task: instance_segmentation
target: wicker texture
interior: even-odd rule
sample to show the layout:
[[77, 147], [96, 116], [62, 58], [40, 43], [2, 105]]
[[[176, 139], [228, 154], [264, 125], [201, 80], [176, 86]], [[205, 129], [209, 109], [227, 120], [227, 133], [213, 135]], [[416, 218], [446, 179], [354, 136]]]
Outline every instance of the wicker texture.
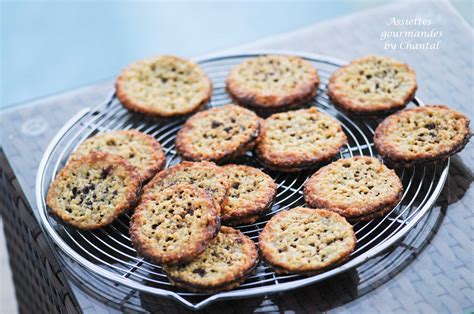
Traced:
[[4, 221], [4, 228], [15, 287], [20, 313], [52, 313], [66, 311], [70, 313], [78, 312], [77, 307], [59, 263], [54, 257], [45, 237], [41, 230], [25, 197], [18, 185], [16, 178], [2, 150], [0, 148], [0, 199], [1, 211]]
[[[210, 313], [228, 310], [242, 312], [255, 311], [284, 311], [309, 312], [335, 310], [362, 312], [460, 312], [473, 309], [474, 301], [472, 244], [474, 240], [473, 219], [474, 190], [468, 188], [473, 180], [474, 146], [470, 143], [464, 151], [452, 159], [447, 183], [436, 205], [402, 242], [391, 251], [338, 278], [278, 296], [215, 303], [204, 310]], [[106, 83], [35, 102], [25, 106], [4, 111], [0, 117], [0, 136], [4, 156], [0, 163], [0, 194], [5, 229], [17, 293], [22, 312], [66, 312], [75, 307], [85, 312], [114, 312], [127, 309], [157, 312], [186, 312], [184, 308], [171, 301], [141, 294], [95, 278], [85, 272], [82, 283], [65, 277], [59, 267], [60, 263], [72, 263], [64, 256], [54, 256], [42, 235], [29, 204], [34, 204], [34, 175], [45, 147], [59, 128], [79, 109], [103, 101], [113, 84]], [[426, 51], [396, 51], [393, 56], [414, 66], [420, 85], [418, 95], [428, 103], [445, 103], [464, 112], [470, 117], [474, 116], [471, 101], [473, 61], [471, 57], [472, 50], [465, 48], [472, 39], [472, 33], [446, 3], [421, 3], [377, 9], [321, 24], [296, 32], [243, 47], [244, 49], [271, 48], [310, 51], [349, 60], [368, 53], [392, 54], [383, 49], [383, 41], [379, 40], [381, 31], [394, 30], [386, 25], [390, 17], [402, 18], [416, 16], [429, 17], [444, 34], [440, 50]], [[416, 27], [401, 27], [396, 30], [416, 30]], [[347, 29], [353, 30], [349, 37]]]

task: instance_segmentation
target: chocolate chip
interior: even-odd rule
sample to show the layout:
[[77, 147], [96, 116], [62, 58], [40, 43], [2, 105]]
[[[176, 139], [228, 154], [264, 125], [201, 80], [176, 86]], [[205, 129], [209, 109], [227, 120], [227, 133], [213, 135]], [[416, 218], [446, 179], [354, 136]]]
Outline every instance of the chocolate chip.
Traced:
[[228, 133], [232, 128], [230, 127], [226, 127], [225, 129], [224, 127], [224, 131]]
[[433, 123], [429, 123], [425, 125], [425, 129], [426, 128], [430, 130], [437, 128], [435, 127], [437, 126]]
[[197, 268], [193, 270], [193, 273], [198, 274], [202, 277], [204, 277], [206, 273], [207, 272], [203, 269], [201, 268]]
[[217, 121], [212, 121], [211, 127], [214, 129], [222, 125], [223, 124]]
[[111, 167], [107, 167], [107, 168], [102, 169], [100, 177], [101, 179], [105, 179], [108, 175], [110, 172], [112, 168]]
[[82, 191], [84, 194], [88, 194], [89, 190], [90, 190], [89, 186], [85, 186], [82, 190]]
[[92, 201], [87, 201], [85, 204], [88, 206], [92, 206]]
[[167, 78], [161, 78], [162, 83], [165, 83], [169, 80]]
[[372, 77], [372, 75], [366, 75], [367, 80], [368, 79], [371, 79]]
[[235, 182], [232, 184], [232, 188], [237, 189], [239, 188], [240, 184], [239, 182]]
[[194, 215], [194, 211], [192, 209], [188, 209], [187, 212], [190, 216], [193, 216]]
[[78, 191], [77, 188], [78, 187], [73, 187], [72, 190], [73, 197], [75, 197], [76, 196]]

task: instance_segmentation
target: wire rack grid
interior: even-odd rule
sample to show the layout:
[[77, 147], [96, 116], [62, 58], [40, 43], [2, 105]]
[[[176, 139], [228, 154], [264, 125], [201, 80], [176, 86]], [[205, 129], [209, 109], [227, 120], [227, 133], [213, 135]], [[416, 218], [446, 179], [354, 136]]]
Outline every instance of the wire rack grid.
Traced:
[[[357, 245], [349, 260], [340, 266], [311, 277], [296, 275], [278, 275], [262, 260], [254, 273], [237, 289], [212, 295], [183, 291], [172, 286], [160, 267], [138, 256], [130, 241], [128, 230], [130, 213], [125, 214], [111, 225], [96, 231], [81, 231], [59, 224], [49, 215], [45, 200], [48, 187], [60, 168], [64, 166], [70, 153], [84, 140], [98, 133], [121, 129], [135, 129], [154, 136], [162, 145], [167, 157], [166, 168], [181, 161], [174, 148], [174, 141], [177, 131], [184, 122], [185, 118], [163, 121], [128, 112], [123, 108], [113, 93], [104, 103], [93, 109], [86, 108], [73, 117], [54, 137], [43, 156], [38, 171], [36, 185], [36, 195], [42, 226], [52, 243], [83, 267], [96, 275], [137, 290], [152, 294], [175, 299], [190, 308], [199, 309], [218, 300], [252, 297], [287, 291], [326, 279], [355, 267], [379, 255], [402, 238], [423, 216], [435, 202], [445, 183], [449, 168], [449, 159], [440, 164], [410, 168], [396, 169], [403, 183], [404, 191], [401, 201], [384, 217], [354, 224], [357, 241]], [[265, 54], [286, 54], [297, 55], [311, 62], [318, 71], [321, 81], [317, 96], [307, 106], [313, 106], [337, 119], [341, 124], [348, 138], [348, 144], [341, 150], [338, 159], [360, 155], [377, 157], [373, 144], [373, 134], [379, 120], [354, 120], [335, 109], [327, 95], [327, 83], [330, 75], [346, 62], [327, 57], [304, 53], [281, 51], [260, 51], [250, 53], [223, 55], [196, 60], [209, 76], [213, 83], [213, 94], [209, 107], [221, 106], [231, 101], [225, 91], [225, 79], [230, 69], [247, 58]], [[241, 231], [255, 241], [268, 220], [277, 212], [298, 206], [304, 206], [302, 186], [315, 169], [292, 174], [268, 171], [276, 182], [278, 187], [276, 199], [271, 211], [258, 223], [238, 227]], [[238, 162], [261, 168], [251, 152]], [[411, 105], [419, 106], [424, 104], [415, 97]]]

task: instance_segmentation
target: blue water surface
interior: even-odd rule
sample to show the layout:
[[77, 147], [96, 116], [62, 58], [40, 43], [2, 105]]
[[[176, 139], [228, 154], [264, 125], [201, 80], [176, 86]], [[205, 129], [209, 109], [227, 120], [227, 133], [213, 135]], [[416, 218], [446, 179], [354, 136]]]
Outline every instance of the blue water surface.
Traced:
[[266, 36], [296, 29], [307, 25], [362, 9], [383, 4], [386, 0], [368, 1], [346, 1], [302, 2], [298, 1], [272, 2], [265, 1], [255, 2], [63, 2], [1, 2], [1, 76], [0, 107], [5, 107], [38, 97], [77, 87], [115, 76], [128, 63], [141, 58], [166, 53], [189, 57], [255, 40]]

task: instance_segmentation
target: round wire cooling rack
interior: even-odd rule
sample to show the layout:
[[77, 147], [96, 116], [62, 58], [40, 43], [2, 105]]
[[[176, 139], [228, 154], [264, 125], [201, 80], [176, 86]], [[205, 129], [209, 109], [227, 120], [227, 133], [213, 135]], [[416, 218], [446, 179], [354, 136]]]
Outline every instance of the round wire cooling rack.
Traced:
[[[49, 238], [50, 242], [88, 271], [93, 272], [96, 277], [107, 279], [126, 287], [154, 295], [175, 299], [189, 308], [200, 309], [218, 300], [253, 297], [286, 291], [317, 282], [353, 268], [379, 255], [402, 239], [433, 205], [445, 183], [449, 168], [449, 159], [440, 164], [397, 169], [397, 173], [403, 182], [404, 190], [401, 201], [384, 217], [354, 224], [357, 241], [356, 249], [345, 263], [328, 271], [309, 277], [294, 274], [288, 275], [277, 275], [264, 261], [260, 261], [254, 274], [250, 276], [235, 290], [215, 294], [193, 293], [172, 286], [160, 267], [137, 255], [130, 240], [128, 229], [131, 213], [124, 214], [111, 225], [96, 231], [81, 231], [58, 223], [49, 213], [45, 201], [48, 187], [58, 172], [65, 164], [70, 154], [84, 140], [98, 133], [120, 129], [136, 129], [154, 136], [162, 145], [167, 157], [166, 168], [181, 161], [174, 148], [174, 141], [177, 131], [184, 122], [185, 118], [163, 121], [130, 112], [122, 107], [115, 94], [111, 94], [105, 102], [93, 109], [87, 108], [76, 114], [54, 137], [43, 156], [38, 170], [36, 184], [36, 198], [42, 226]], [[373, 144], [373, 133], [379, 121], [373, 120], [354, 120], [335, 109], [327, 95], [327, 84], [329, 76], [345, 62], [331, 58], [312, 54], [281, 51], [261, 51], [249, 53], [223, 55], [195, 60], [206, 71], [213, 83], [213, 94], [209, 107], [221, 106], [231, 101], [225, 91], [225, 78], [231, 68], [248, 58], [266, 54], [286, 54], [297, 55], [311, 62], [318, 71], [321, 81], [317, 96], [308, 104], [336, 118], [341, 124], [349, 142], [341, 151], [338, 157], [343, 158], [360, 155], [377, 157]], [[304, 206], [302, 185], [313, 172], [309, 170], [294, 174], [268, 171], [278, 185], [276, 200], [271, 211], [258, 223], [237, 227], [245, 234], [255, 241], [268, 220], [277, 212], [298, 206]], [[251, 152], [237, 162], [261, 168]], [[419, 106], [424, 104], [415, 97], [411, 105]]]

